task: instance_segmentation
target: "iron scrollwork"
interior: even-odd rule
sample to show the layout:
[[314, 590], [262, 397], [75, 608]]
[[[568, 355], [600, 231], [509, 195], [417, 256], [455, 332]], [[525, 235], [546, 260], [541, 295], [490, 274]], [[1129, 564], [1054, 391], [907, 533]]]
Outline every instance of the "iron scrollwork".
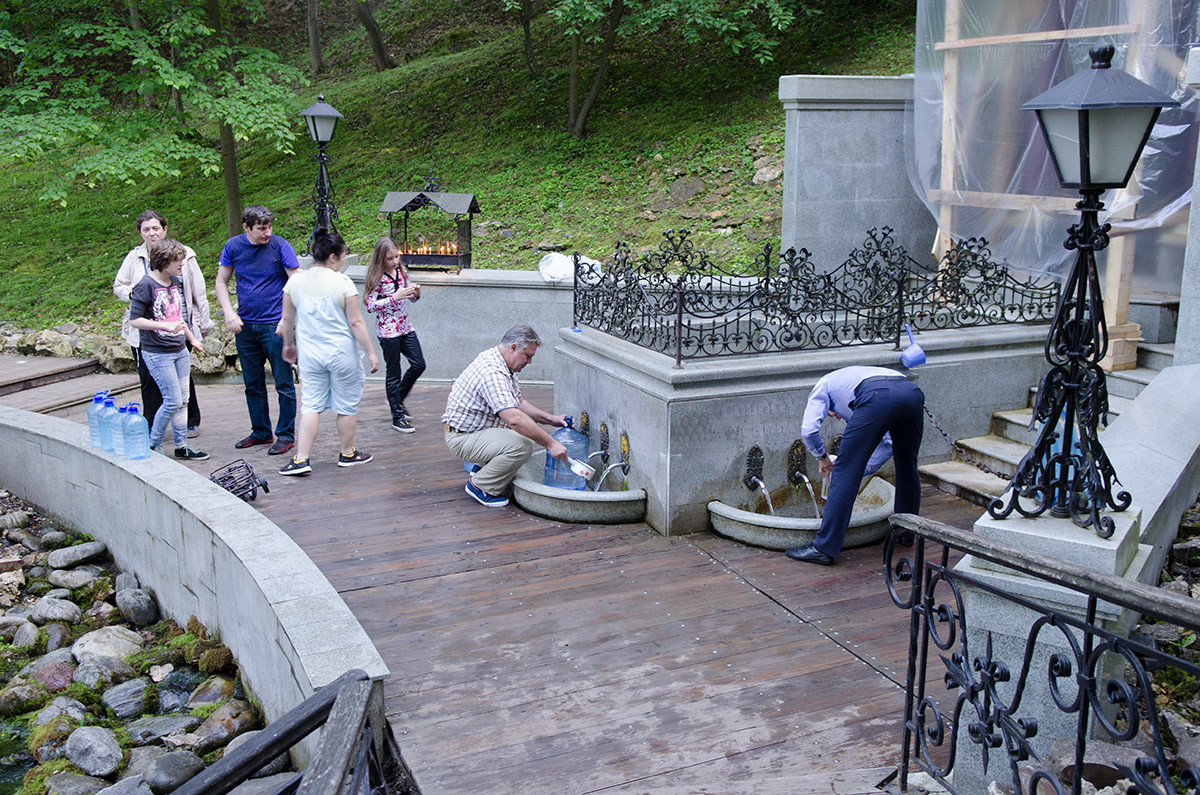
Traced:
[[[1046, 749], [1053, 738], [1039, 738], [1039, 722], [1028, 715], [1035, 681], [1040, 678], [1055, 709], [1074, 718], [1074, 771], [1081, 771], [1090, 739], [1121, 743], [1143, 733], [1151, 742], [1133, 764], [1116, 766], [1133, 785], [1128, 792], [1161, 795], [1200, 791], [1200, 769], [1172, 767], [1160, 729], [1160, 714], [1150, 670], [1169, 666], [1192, 676], [1200, 676], [1200, 666], [1156, 648], [1110, 632], [1097, 617], [1097, 604], [1115, 598], [1100, 583], [1093, 590], [1063, 581], [1054, 583], [1083, 593], [1087, 604], [1082, 616], [1058, 612], [1045, 604], [1012, 594], [950, 565], [951, 549], [980, 554], [979, 549], [939, 536], [940, 554], [926, 558], [928, 539], [920, 525], [895, 528], [884, 546], [884, 570], [892, 603], [911, 614], [901, 781], [903, 791], [911, 768], [918, 767], [955, 793], [953, 772], [967, 753], [978, 754], [986, 778], [1012, 787], [1017, 793], [1080, 792], [1080, 775], [1070, 785], [1058, 780], [1035, 749], [1034, 739], [1042, 739]], [[980, 590], [1022, 607], [1034, 616], [1022, 648], [1012, 660], [997, 654], [991, 629], [971, 629], [965, 591]], [[918, 532], [915, 549], [903, 549], [895, 542], [901, 529]], [[1019, 567], [1021, 553], [1009, 549], [1004, 560]], [[971, 647], [971, 638], [985, 638], [982, 650]], [[1148, 616], [1156, 615], [1144, 602], [1137, 607]], [[1200, 613], [1188, 627], [1200, 629]], [[934, 692], [939, 678], [945, 689]], [[1035, 653], [1041, 643], [1041, 663]]]
[[985, 239], [960, 241], [933, 268], [918, 263], [895, 241], [890, 227], [870, 229], [862, 247], [855, 249], [844, 263], [827, 272], [819, 272], [806, 249], [788, 249], [776, 257], [769, 243], [749, 265], [727, 267], [712, 261], [704, 250], [696, 248], [688, 230], [669, 230], [657, 248], [636, 259], [626, 243], [617, 242], [611, 263], [600, 269], [575, 256], [574, 321], [674, 357], [678, 366], [685, 359], [811, 349], [888, 342], [898, 345], [903, 324], [922, 330], [1049, 320], [1058, 301], [1057, 283], [1016, 279], [1005, 265], [992, 262]]
[[1079, 252], [1053, 317], [1043, 354], [1051, 367], [1041, 381], [1030, 429], [1041, 426], [1032, 449], [1021, 460], [1005, 494], [991, 501], [987, 509], [994, 518], [1005, 518], [1015, 510], [1025, 516], [1038, 516], [1049, 510], [1052, 516], [1069, 517], [1080, 527], [1091, 527], [1102, 539], [1112, 537], [1116, 525], [1111, 516], [1100, 516], [1100, 510], [1124, 511], [1133, 501], [1128, 491], [1114, 491], [1118, 477], [1098, 437], [1100, 426], [1107, 425], [1109, 404], [1105, 373], [1099, 364], [1107, 351], [1107, 332], [1094, 252], [1107, 246], [1110, 224], [1099, 224], [1098, 215], [1103, 208], [1099, 190], [1087, 189], [1077, 207], [1081, 214], [1081, 222], [1070, 227], [1065, 247]]

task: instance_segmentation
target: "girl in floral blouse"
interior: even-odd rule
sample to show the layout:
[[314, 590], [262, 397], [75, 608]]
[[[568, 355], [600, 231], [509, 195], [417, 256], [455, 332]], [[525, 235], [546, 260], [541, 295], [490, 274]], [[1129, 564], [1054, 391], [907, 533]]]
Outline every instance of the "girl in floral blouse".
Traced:
[[[409, 281], [408, 273], [402, 262], [401, 253], [390, 238], [385, 237], [376, 242], [365, 280], [364, 303], [368, 311], [376, 315], [377, 325], [376, 331], [384, 356], [386, 372], [385, 388], [392, 416], [392, 428], [403, 433], [411, 433], [415, 430], [404, 403], [416, 380], [425, 371], [425, 364], [418, 339], [408, 317], [406, 304], [408, 300], [417, 301], [420, 297], [420, 286]], [[408, 367], [401, 377], [401, 356], [408, 360]]]

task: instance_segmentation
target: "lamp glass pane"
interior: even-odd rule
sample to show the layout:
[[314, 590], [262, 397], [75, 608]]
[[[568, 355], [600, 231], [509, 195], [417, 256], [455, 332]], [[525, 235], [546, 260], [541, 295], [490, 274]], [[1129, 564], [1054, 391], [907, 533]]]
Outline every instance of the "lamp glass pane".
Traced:
[[310, 137], [314, 142], [318, 142], [318, 132], [316, 126], [316, 120], [314, 116], [305, 115], [304, 118], [305, 119]]
[[1081, 172], [1080, 168], [1079, 111], [1071, 109], [1054, 108], [1037, 110], [1037, 112], [1062, 183], [1068, 185], [1080, 185]]
[[1090, 164], [1092, 183], [1100, 186], [1123, 187], [1134, 163], [1138, 157], [1149, 127], [1154, 121], [1157, 107], [1125, 107], [1089, 110]]
[[314, 139], [319, 143], [328, 143], [332, 138], [338, 121], [337, 117], [327, 116], [315, 116], [310, 118], [315, 127]]

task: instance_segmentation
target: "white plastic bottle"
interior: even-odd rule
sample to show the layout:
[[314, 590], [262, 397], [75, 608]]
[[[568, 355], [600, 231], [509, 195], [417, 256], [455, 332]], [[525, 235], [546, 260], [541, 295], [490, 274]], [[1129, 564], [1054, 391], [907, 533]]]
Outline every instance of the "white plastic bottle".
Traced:
[[150, 453], [149, 434], [148, 425], [145, 418], [139, 412], [140, 405], [136, 403], [131, 403], [126, 406], [126, 413], [123, 420], [123, 431], [126, 457], [132, 460], [136, 460], [148, 457]]
[[93, 447], [102, 448], [100, 432], [99, 413], [103, 406], [103, 402], [107, 396], [107, 391], [102, 391], [94, 394], [92, 401], [88, 406], [87, 411], [87, 419], [90, 443]]
[[118, 413], [112, 430], [113, 451], [122, 457], [126, 454], [124, 437], [124, 421], [126, 417], [127, 406], [122, 406], [117, 409]]
[[112, 436], [118, 413], [113, 398], [106, 397], [98, 415], [100, 440], [102, 449], [110, 452], [114, 451]]

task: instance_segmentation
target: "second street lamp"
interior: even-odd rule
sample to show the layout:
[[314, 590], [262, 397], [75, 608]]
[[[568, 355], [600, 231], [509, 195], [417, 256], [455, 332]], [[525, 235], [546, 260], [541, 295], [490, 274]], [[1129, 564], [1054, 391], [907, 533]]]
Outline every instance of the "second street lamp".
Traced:
[[328, 176], [328, 158], [326, 147], [333, 137], [338, 122], [343, 116], [330, 105], [324, 102], [324, 95], [318, 95], [318, 101], [300, 113], [306, 121], [310, 137], [318, 146], [318, 153], [315, 159], [318, 165], [318, 174], [313, 193], [313, 207], [315, 215], [314, 227], [306, 243], [305, 253], [310, 253], [314, 234], [317, 228], [323, 227], [336, 232], [337, 211], [334, 202], [334, 192]]
[[[1081, 221], [1070, 227], [1064, 247], [1078, 252], [1062, 292], [1043, 353], [1051, 366], [1039, 385], [1034, 416], [1041, 425], [1035, 444], [1021, 461], [1005, 495], [992, 501], [987, 509], [994, 518], [1007, 517], [1014, 509], [1026, 516], [1037, 516], [1049, 510], [1052, 516], [1069, 517], [1081, 527], [1092, 527], [1099, 537], [1108, 538], [1114, 533], [1114, 519], [1099, 514], [1105, 507], [1122, 512], [1133, 501], [1130, 493], [1112, 489], [1119, 481], [1098, 436], [1098, 423], [1107, 424], [1108, 402], [1106, 376], [1099, 363], [1107, 351], [1108, 341], [1095, 254], [1107, 246], [1111, 225], [1098, 222], [1103, 190], [1125, 187], [1162, 108], [1179, 106], [1179, 102], [1111, 65], [1114, 49], [1111, 45], [1097, 45], [1091, 49], [1091, 69], [1076, 74], [1021, 106], [1035, 112], [1062, 186], [1080, 189], [1083, 199], [1077, 203]], [[1023, 506], [1021, 498], [1034, 502]]]

